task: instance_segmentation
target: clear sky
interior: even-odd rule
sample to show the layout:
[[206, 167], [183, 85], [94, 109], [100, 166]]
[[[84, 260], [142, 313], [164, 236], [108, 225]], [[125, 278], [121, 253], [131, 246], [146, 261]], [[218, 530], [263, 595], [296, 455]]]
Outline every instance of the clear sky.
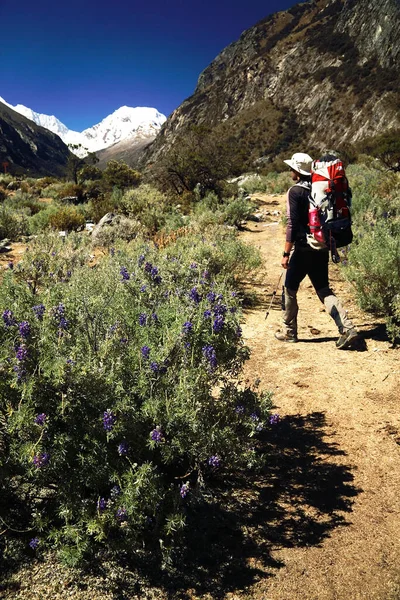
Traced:
[[97, 123], [123, 105], [155, 107], [167, 116], [186, 98], [193, 93], [199, 75], [225, 46], [239, 38], [241, 33], [271, 13], [286, 9], [296, 4], [294, 0], [74, 0], [0, 0], [1, 35], [0, 40], [0, 96], [13, 105], [22, 104], [37, 112], [56, 116], [71, 129], [80, 131]]

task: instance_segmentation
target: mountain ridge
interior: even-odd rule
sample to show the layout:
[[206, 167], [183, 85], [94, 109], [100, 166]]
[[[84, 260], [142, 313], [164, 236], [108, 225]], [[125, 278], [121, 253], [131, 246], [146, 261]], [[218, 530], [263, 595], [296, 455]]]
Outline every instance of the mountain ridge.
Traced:
[[[167, 118], [155, 108], [147, 107], [136, 107], [122, 106], [96, 124], [91, 127], [79, 132], [70, 129], [56, 117], [36, 112], [21, 104], [14, 106], [0, 97], [0, 102], [22, 115], [59, 136], [67, 145], [71, 145], [71, 151], [79, 156], [84, 156], [88, 153], [84, 150], [91, 152], [96, 152], [122, 141], [129, 139], [141, 141], [154, 138]], [[81, 145], [83, 148], [73, 148], [74, 145]]]
[[[354, 144], [366, 138], [400, 126], [400, 79], [399, 74], [400, 0], [382, 0], [377, 6], [368, 0], [310, 0], [269, 16], [242, 33], [239, 39], [225, 47], [200, 75], [194, 92], [169, 117], [155, 140], [142, 155], [142, 164], [155, 162], [192, 126], [202, 125], [233, 137], [237, 144], [244, 145], [250, 162], [264, 157], [268, 159], [301, 144], [306, 147], [332, 147], [345, 144]], [[250, 129], [256, 137], [256, 145], [250, 141]]]

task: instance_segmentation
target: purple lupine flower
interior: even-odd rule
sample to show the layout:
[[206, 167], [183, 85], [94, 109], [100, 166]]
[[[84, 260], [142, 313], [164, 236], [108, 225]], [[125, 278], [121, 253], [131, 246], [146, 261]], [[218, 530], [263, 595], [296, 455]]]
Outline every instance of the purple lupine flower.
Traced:
[[120, 339], [120, 344], [125, 345], [128, 343], [128, 338], [124, 337]]
[[35, 419], [35, 423], [41, 426], [44, 426], [47, 416], [45, 413], [41, 413], [37, 415]]
[[126, 441], [122, 441], [117, 447], [118, 453], [121, 456], [126, 456], [128, 453], [128, 445]]
[[250, 418], [255, 422], [258, 422], [259, 420], [259, 416], [257, 415], [258, 414], [254, 412], [250, 414]]
[[99, 512], [103, 512], [106, 508], [107, 506], [107, 502], [105, 498], [99, 498], [97, 504], [97, 508]]
[[212, 313], [210, 309], [207, 309], [203, 314], [204, 318], [206, 318], [206, 319], [211, 317]]
[[16, 325], [16, 321], [13, 316], [13, 312], [9, 309], [5, 309], [2, 315], [2, 316], [4, 323], [6, 327], [10, 327]]
[[22, 363], [14, 366], [13, 369], [16, 374], [18, 383], [19, 382], [21, 382], [25, 379], [27, 371], [26, 370]]
[[116, 417], [114, 413], [109, 409], [108, 409], [104, 412], [103, 417], [103, 425], [104, 429], [108, 432], [112, 431], [116, 421]]
[[185, 350], [188, 351], [191, 349], [191, 343], [189, 342], [185, 342], [184, 345]]
[[19, 332], [22, 338], [27, 339], [29, 336], [31, 331], [30, 330], [30, 326], [28, 321], [22, 321], [19, 325], [18, 324]]
[[220, 466], [221, 462], [221, 460], [219, 456], [217, 455], [213, 455], [207, 461], [210, 466], [217, 468]]
[[157, 314], [156, 313], [152, 313], [151, 317], [154, 322], [157, 323], [159, 322], [159, 319]]
[[32, 461], [36, 468], [40, 468], [44, 467], [48, 465], [50, 459], [50, 455], [47, 452], [40, 454], [33, 457]]
[[217, 362], [216, 353], [214, 347], [211, 345], [207, 345], [202, 348], [203, 357], [204, 356], [209, 363], [210, 370], [213, 371], [217, 368]]
[[121, 490], [120, 486], [116, 485], [111, 489], [110, 494], [111, 498], [114, 499], [120, 495], [121, 494]]
[[145, 313], [140, 313], [138, 321], [140, 326], [145, 326], [147, 322], [147, 314]]
[[202, 277], [205, 279], [209, 279], [210, 275], [209, 271], [207, 270], [205, 270], [204, 272], [203, 270]]
[[150, 432], [150, 435], [151, 439], [157, 443], [161, 443], [164, 439], [164, 436], [160, 426], [158, 426]]
[[32, 309], [35, 315], [35, 316], [38, 320], [42, 320], [46, 309], [45, 310], [45, 306], [42, 304], [38, 304], [40, 305], [33, 306]]
[[190, 269], [194, 270], [197, 269], [198, 266], [197, 263], [194, 262], [190, 264]]
[[141, 352], [142, 356], [146, 359], [148, 359], [150, 354], [150, 348], [146, 345], [141, 348]]
[[28, 356], [28, 351], [26, 347], [27, 346], [21, 345], [16, 349], [16, 357], [18, 361], [22, 361], [26, 359]]
[[242, 329], [239, 325], [236, 329], [235, 333], [238, 338], [241, 338], [243, 334]]
[[113, 257], [115, 254], [115, 248], [113, 247], [111, 247], [109, 252], [110, 252], [111, 257]]
[[224, 326], [225, 322], [223, 315], [217, 315], [214, 320], [213, 325], [213, 331], [214, 333], [218, 333], [221, 332]]
[[235, 412], [240, 415], [245, 413], [245, 407], [242, 405], [237, 405], [235, 408]]
[[120, 274], [122, 278], [122, 281], [126, 281], [130, 279], [130, 276], [128, 270], [125, 266], [122, 266], [120, 269]]
[[14, 266], [14, 264], [11, 260], [8, 264], [8, 268], [11, 270], [13, 270]]
[[57, 319], [59, 319], [64, 316], [65, 312], [65, 306], [63, 303], [59, 303], [57, 306], [53, 307], [52, 312], [53, 316]]
[[35, 537], [36, 538], [31, 539], [29, 543], [30, 548], [34, 550], [36, 550], [40, 543], [39, 538]]
[[68, 358], [66, 361], [66, 363], [67, 365], [72, 367], [73, 366], [76, 364], [76, 361], [72, 360], [74, 359]]
[[199, 304], [201, 301], [201, 296], [198, 292], [197, 288], [195, 287], [194, 287], [190, 290], [189, 295], [190, 299], [197, 304]]
[[156, 266], [152, 266], [151, 271], [150, 269], [150, 273], [153, 278], [157, 276], [158, 274], [158, 268]]
[[158, 363], [154, 361], [150, 363], [150, 369], [155, 373], [159, 372], [160, 371], [160, 367]]
[[227, 306], [219, 303], [220, 304], [215, 305], [213, 309], [214, 313], [214, 315], [217, 315], [222, 316], [226, 314], [227, 310]]
[[210, 303], [214, 303], [216, 299], [216, 295], [214, 291], [213, 293], [212, 291], [208, 293], [206, 297], [207, 299]]
[[280, 419], [280, 415], [278, 414], [273, 414], [269, 416], [269, 422], [271, 425], [275, 425], [279, 423]]
[[66, 275], [67, 278], [71, 278], [72, 274], [72, 271], [71, 270], [67, 270]]
[[156, 275], [158, 276], [155, 276], [153, 280], [155, 284], [159, 285], [160, 283], [161, 285], [162, 279], [160, 275]]
[[189, 492], [189, 484], [183, 484], [180, 488], [180, 496], [183, 498], [185, 498]]
[[65, 330], [68, 328], [69, 322], [65, 317], [61, 317], [58, 325], [60, 331]]
[[231, 297], [237, 297], [237, 292], [236, 291], [232, 291], [231, 293]]
[[110, 326], [109, 331], [109, 333], [114, 333], [117, 329], [119, 327], [120, 323], [117, 320], [117, 322]]
[[189, 321], [188, 321], [184, 323], [182, 327], [183, 333], [188, 334], [192, 333], [193, 329], [193, 324]]
[[229, 310], [231, 314], [235, 314], [237, 311], [237, 307], [231, 307]]
[[127, 512], [125, 508], [123, 506], [122, 508], [118, 508], [116, 513], [116, 517], [118, 521], [123, 522], [127, 520]]
[[149, 262], [146, 262], [144, 268], [145, 272], [151, 273], [152, 269], [153, 269], [153, 265]]
[[54, 256], [52, 257], [56, 256], [57, 252], [56, 251], [52, 251], [51, 254], [51, 256]]
[[138, 265], [141, 266], [145, 260], [145, 254], [144, 256], [143, 254], [139, 256], [138, 261]]
[[140, 289], [140, 292], [145, 292], [147, 288], [147, 287], [146, 285], [142, 285]]

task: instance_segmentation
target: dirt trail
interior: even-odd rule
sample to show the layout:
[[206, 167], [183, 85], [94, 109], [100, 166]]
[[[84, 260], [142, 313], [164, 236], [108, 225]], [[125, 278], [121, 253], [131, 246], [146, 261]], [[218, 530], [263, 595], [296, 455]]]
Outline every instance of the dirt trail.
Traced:
[[[250, 379], [259, 377], [264, 387], [273, 390], [275, 410], [282, 418], [277, 435], [281, 436], [282, 462], [290, 467], [277, 465], [280, 475], [287, 469], [278, 491], [278, 501], [287, 513], [279, 524], [291, 534], [280, 535], [275, 545], [272, 539], [271, 556], [279, 566], [251, 587], [246, 598], [261, 598], [267, 600], [385, 600], [400, 598], [400, 444], [399, 417], [397, 402], [399, 391], [399, 351], [391, 349], [380, 322], [356, 309], [350, 285], [342, 281], [339, 268], [331, 263], [331, 284], [345, 306], [366, 343], [365, 351], [339, 351], [334, 347], [338, 335], [334, 322], [323, 309], [307, 278], [299, 290], [299, 344], [287, 344], [277, 341], [272, 334], [281, 324], [280, 292], [266, 321], [265, 313], [281, 272], [280, 262], [284, 241], [284, 228], [273, 215], [270, 222], [251, 223], [241, 237], [245, 242], [259, 247], [266, 264], [266, 272], [258, 281], [248, 282], [265, 304], [246, 311], [246, 321], [243, 328], [245, 338], [253, 353], [245, 370]], [[284, 197], [258, 196], [261, 209], [270, 213], [284, 209]]]

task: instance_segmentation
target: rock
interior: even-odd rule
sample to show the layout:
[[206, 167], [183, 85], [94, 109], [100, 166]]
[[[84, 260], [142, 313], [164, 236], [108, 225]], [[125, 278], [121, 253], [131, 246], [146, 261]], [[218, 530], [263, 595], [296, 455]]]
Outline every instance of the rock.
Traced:
[[116, 225], [120, 222], [121, 216], [117, 214], [112, 213], [108, 213], [101, 218], [101, 219], [93, 229], [92, 232], [92, 238], [95, 239], [104, 228]]

